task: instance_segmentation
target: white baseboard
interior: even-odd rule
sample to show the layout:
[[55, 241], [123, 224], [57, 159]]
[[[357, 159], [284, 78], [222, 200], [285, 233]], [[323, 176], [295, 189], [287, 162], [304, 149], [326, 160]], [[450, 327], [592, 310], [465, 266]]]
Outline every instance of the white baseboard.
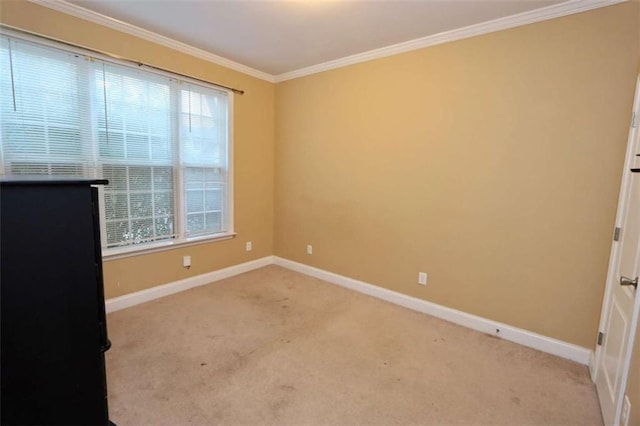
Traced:
[[580, 363], [588, 366], [592, 357], [592, 351], [586, 348], [551, 338], [525, 330], [429, 302], [357, 280], [275, 256], [273, 264], [335, 284], [420, 312], [475, 330], [492, 335], [538, 350]]
[[268, 256], [259, 259], [240, 264], [203, 274], [166, 284], [157, 286], [130, 294], [106, 300], [105, 305], [107, 314], [112, 312], [156, 299], [210, 283], [269, 265], [274, 263], [274, 256]]
[[156, 299], [273, 264], [365, 294], [478, 331], [489, 334], [538, 350], [574, 361], [592, 367], [593, 351], [585, 348], [508, 325], [460, 311], [380, 287], [310, 266], [275, 256], [268, 256], [256, 260], [159, 286], [107, 300], [105, 304], [107, 313], [112, 312]]

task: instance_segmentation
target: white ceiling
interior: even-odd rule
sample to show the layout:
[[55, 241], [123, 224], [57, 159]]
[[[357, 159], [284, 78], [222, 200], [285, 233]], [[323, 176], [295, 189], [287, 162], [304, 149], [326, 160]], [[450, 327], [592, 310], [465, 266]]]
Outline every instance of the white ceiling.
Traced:
[[77, 6], [166, 37], [272, 76], [283, 75], [343, 58], [417, 39], [422, 39], [519, 14], [542, 11], [569, 4], [588, 3], [593, 9], [595, 3], [611, 3], [611, 0], [492, 0], [393, 0], [379, 1], [353, 0], [349, 1], [325, 0], [281, 1], [229, 0], [225, 1], [203, 0], [70, 0], [67, 5], [79, 10]]

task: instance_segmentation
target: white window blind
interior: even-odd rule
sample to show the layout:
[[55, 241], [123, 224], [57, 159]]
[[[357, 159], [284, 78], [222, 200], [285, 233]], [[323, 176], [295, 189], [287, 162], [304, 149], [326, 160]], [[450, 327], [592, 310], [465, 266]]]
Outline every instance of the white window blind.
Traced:
[[176, 115], [172, 106], [171, 91], [172, 81], [166, 78], [112, 64], [94, 63], [93, 70], [95, 110], [99, 162], [102, 166], [102, 176], [111, 182], [104, 190], [106, 225], [106, 237], [108, 245], [125, 245], [131, 243], [169, 239], [177, 236], [175, 227], [173, 178], [174, 174], [173, 131]]
[[106, 61], [89, 58], [84, 55], [9, 37], [0, 39], [0, 169], [2, 175], [61, 175], [108, 179], [110, 184], [101, 191], [103, 242], [106, 249], [145, 246], [156, 244], [231, 233], [229, 167], [229, 92]]
[[91, 156], [91, 145], [81, 143], [87, 136], [83, 113], [90, 109], [89, 95], [81, 89], [89, 83], [82, 69], [87, 66], [77, 56], [64, 52], [58, 52], [25, 43], [19, 43], [3, 38], [1, 44], [0, 84], [3, 164], [5, 174], [43, 174], [84, 176], [94, 165]]

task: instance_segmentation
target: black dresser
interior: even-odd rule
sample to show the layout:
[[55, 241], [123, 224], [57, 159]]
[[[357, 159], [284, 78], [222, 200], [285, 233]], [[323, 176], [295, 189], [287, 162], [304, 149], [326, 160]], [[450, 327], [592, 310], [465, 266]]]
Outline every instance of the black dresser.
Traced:
[[104, 354], [111, 346], [107, 336], [102, 269], [98, 199], [97, 185], [107, 184], [106, 180], [4, 180], [0, 181], [0, 372], [0, 424], [5, 425], [21, 424], [72, 425], [109, 425]]

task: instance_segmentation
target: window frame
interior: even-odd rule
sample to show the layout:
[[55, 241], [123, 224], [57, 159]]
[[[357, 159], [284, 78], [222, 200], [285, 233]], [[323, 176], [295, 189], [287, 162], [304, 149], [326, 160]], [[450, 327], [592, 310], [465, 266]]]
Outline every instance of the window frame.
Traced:
[[[100, 229], [102, 241], [102, 259], [106, 261], [141, 255], [183, 247], [231, 239], [236, 236], [234, 225], [234, 126], [234, 94], [232, 90], [154, 68], [145, 67], [141, 63], [137, 66], [130, 62], [84, 49], [61, 42], [57, 42], [5, 28], [0, 28], [0, 35], [77, 55], [87, 60], [98, 60], [135, 70], [141, 70], [145, 72], [227, 94], [227, 132], [226, 163], [223, 169], [226, 175], [226, 196], [223, 201], [222, 216], [226, 217], [226, 231], [202, 235], [186, 236], [186, 201], [184, 181], [184, 173], [188, 165], [182, 163], [180, 156], [180, 139], [178, 125], [172, 126], [173, 147], [175, 154], [172, 165], [174, 172], [173, 180], [174, 190], [174, 225], [177, 229], [174, 238], [124, 246], [107, 248], [105, 243], [106, 233], [106, 224], [105, 187], [98, 186], [100, 205]], [[91, 178], [99, 178], [102, 171], [102, 164], [98, 164]], [[97, 150], [97, 142], [93, 134], [91, 140], [92, 150]], [[0, 161], [0, 174], [4, 175], [5, 171], [3, 162]], [[96, 133], [98, 129], [91, 125], [91, 133]], [[2, 153], [2, 144], [0, 144], [0, 156]], [[86, 120], [93, 120], [90, 115]], [[99, 163], [108, 164], [107, 160]], [[178, 98], [171, 102], [179, 102]]]

